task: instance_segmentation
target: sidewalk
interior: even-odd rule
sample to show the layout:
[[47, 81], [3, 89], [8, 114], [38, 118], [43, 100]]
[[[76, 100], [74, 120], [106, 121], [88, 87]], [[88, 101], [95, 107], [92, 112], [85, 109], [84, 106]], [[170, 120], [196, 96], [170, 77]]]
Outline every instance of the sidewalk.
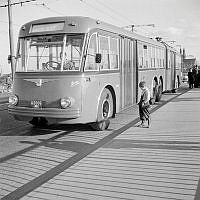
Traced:
[[[152, 123], [151, 128], [140, 128], [136, 126], [131, 127], [116, 137], [110, 142], [93, 152], [83, 159], [22, 198], [22, 200], [34, 199], [63, 200], [75, 199], [108, 200], [126, 199], [133, 200], [200, 200], [200, 183], [199, 179], [200, 175], [200, 89], [195, 88], [179, 96], [152, 113]], [[111, 127], [117, 125], [112, 123]]]

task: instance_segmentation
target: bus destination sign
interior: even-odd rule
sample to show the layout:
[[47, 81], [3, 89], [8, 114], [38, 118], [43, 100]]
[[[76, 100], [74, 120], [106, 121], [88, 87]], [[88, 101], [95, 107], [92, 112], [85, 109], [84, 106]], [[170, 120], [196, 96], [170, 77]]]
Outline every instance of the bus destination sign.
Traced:
[[54, 23], [40, 24], [33, 24], [30, 30], [30, 33], [43, 32], [56, 31], [60, 31], [64, 29], [64, 22], [58, 22]]

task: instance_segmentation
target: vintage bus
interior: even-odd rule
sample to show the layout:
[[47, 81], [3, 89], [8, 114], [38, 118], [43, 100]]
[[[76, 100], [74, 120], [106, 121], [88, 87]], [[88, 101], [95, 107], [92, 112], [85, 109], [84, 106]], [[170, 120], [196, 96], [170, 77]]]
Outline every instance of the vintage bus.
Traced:
[[175, 79], [176, 73], [176, 53], [171, 49], [162, 43], [136, 34], [103, 22], [86, 17], [73, 17], [55, 17], [36, 20], [23, 25], [20, 30], [16, 58], [16, 64], [14, 76], [13, 93], [10, 97], [8, 111], [13, 115], [15, 119], [28, 121], [35, 126], [39, 126], [48, 122], [53, 123], [63, 123], [67, 124], [88, 123], [96, 130], [103, 130], [107, 128], [109, 124], [107, 119], [115, 116], [115, 114], [137, 103], [140, 94], [138, 88], [138, 82], [144, 80], [151, 91], [151, 97], [157, 101], [159, 101], [164, 90], [174, 90], [177, 85]]

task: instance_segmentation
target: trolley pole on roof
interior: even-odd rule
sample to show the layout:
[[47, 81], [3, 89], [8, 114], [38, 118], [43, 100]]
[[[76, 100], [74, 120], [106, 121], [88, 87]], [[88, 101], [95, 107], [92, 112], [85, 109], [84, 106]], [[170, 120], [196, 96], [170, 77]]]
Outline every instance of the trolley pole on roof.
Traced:
[[131, 28], [132, 33], [134, 31], [134, 27], [141, 27], [148, 26], [155, 27], [155, 24], [146, 24], [138, 25], [132, 24], [130, 25], [122, 27], [125, 28]]
[[134, 24], [130, 25], [131, 27], [131, 31], [133, 32], [134, 31], [134, 27], [141, 27], [148, 26], [155, 27], [155, 24], [148, 24], [136, 25], [132, 25]]
[[12, 10], [10, 2], [10, 0], [8, 0], [8, 11], [9, 27], [9, 36], [10, 50], [10, 54], [8, 58], [8, 62], [9, 61], [11, 65], [12, 79], [13, 81], [14, 71], [14, 47], [13, 32], [12, 17]]

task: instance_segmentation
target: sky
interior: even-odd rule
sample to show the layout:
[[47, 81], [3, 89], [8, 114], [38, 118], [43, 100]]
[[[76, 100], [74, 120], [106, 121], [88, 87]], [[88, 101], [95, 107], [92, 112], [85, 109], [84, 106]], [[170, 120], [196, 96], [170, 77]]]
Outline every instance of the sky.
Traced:
[[[37, 0], [12, 6], [13, 35], [14, 37], [14, 51], [16, 54], [17, 39], [20, 27], [24, 24], [28, 22], [36, 19], [57, 16], [85, 16], [94, 18], [120, 27], [124, 27], [130, 25], [137, 25], [134, 29], [135, 32], [151, 38], [160, 37], [165, 41], [178, 49], [184, 48], [187, 56], [193, 56], [200, 62], [200, 25], [199, 21], [200, 17], [200, 0]], [[7, 7], [0, 7], [0, 73], [11, 73], [10, 65], [7, 60], [9, 54], [8, 12]], [[7, 4], [7, 0], [0, 0], [0, 6], [3, 6]], [[25, 2], [25, 0], [11, 0], [11, 3]], [[153, 24], [156, 26], [145, 26], [149, 24]]]

